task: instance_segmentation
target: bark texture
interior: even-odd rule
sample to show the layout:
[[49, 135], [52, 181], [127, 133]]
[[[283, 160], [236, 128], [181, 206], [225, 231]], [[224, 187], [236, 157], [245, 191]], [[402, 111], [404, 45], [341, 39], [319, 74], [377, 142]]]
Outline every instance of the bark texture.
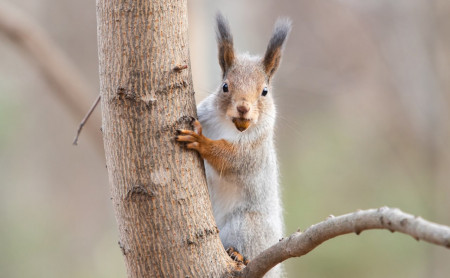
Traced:
[[111, 1], [97, 0], [98, 39], [99, 47], [102, 116], [103, 120], [102, 128], [112, 197], [119, 229], [119, 244], [124, 256], [129, 277], [219, 277], [226, 273], [231, 261], [223, 249], [213, 217], [201, 160], [197, 153], [184, 150], [173, 139], [178, 128], [190, 129], [191, 118], [196, 117], [196, 109], [190, 67], [187, 32], [187, 13], [186, 0], [141, 0], [133, 1], [117, 0]]

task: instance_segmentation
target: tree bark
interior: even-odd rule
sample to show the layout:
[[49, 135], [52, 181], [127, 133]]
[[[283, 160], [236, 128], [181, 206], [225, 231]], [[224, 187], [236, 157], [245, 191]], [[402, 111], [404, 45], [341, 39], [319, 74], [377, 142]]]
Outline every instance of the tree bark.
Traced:
[[187, 32], [187, 0], [141, 0], [133, 1], [117, 0], [111, 1], [97, 0], [97, 11], [103, 136], [112, 198], [119, 230], [119, 244], [124, 256], [128, 277], [221, 277], [232, 264], [220, 241], [210, 205], [202, 162], [197, 153], [184, 150], [173, 139], [178, 128], [188, 129], [196, 111], [190, 67]]

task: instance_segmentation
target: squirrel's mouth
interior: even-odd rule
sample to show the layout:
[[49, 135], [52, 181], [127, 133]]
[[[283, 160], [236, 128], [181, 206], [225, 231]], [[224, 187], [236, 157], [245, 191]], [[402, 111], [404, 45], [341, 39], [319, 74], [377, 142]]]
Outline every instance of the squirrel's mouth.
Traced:
[[233, 118], [232, 120], [237, 129], [241, 132], [245, 131], [250, 126], [251, 122], [251, 120], [243, 118]]

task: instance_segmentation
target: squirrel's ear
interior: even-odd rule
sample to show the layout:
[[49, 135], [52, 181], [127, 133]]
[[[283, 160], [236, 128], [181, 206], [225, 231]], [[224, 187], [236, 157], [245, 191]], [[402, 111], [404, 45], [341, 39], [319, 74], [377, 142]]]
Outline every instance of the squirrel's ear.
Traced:
[[216, 16], [217, 28], [216, 30], [218, 47], [218, 52], [219, 62], [224, 76], [225, 74], [232, 65], [234, 63], [235, 57], [233, 46], [233, 39], [230, 30], [228, 22], [219, 11]]
[[291, 29], [291, 20], [287, 18], [281, 18], [276, 21], [273, 33], [268, 45], [266, 52], [263, 59], [263, 64], [265, 71], [269, 78], [273, 75], [277, 68], [280, 62], [283, 48], [283, 44], [287, 37]]

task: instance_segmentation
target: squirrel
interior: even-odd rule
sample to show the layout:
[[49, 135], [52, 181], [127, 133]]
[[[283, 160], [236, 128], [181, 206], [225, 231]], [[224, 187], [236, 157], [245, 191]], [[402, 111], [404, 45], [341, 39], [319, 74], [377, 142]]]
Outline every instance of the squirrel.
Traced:
[[[278, 19], [266, 50], [264, 57], [252, 56], [248, 54], [237, 55], [234, 50], [233, 39], [228, 22], [220, 12], [216, 17], [217, 29], [218, 57], [222, 73], [223, 83], [216, 93], [211, 94], [198, 105], [198, 120], [193, 122], [194, 130], [178, 130], [177, 141], [186, 143], [186, 148], [196, 150], [204, 160], [210, 197], [212, 202], [214, 218], [219, 229], [219, 236], [229, 255], [238, 262], [246, 264], [261, 252], [279, 241], [283, 234], [283, 223], [280, 199], [277, 159], [273, 141], [276, 111], [272, 95], [271, 80], [280, 63], [284, 43], [291, 29], [290, 19]], [[282, 274], [279, 266], [267, 273], [266, 277], [278, 277]]]

